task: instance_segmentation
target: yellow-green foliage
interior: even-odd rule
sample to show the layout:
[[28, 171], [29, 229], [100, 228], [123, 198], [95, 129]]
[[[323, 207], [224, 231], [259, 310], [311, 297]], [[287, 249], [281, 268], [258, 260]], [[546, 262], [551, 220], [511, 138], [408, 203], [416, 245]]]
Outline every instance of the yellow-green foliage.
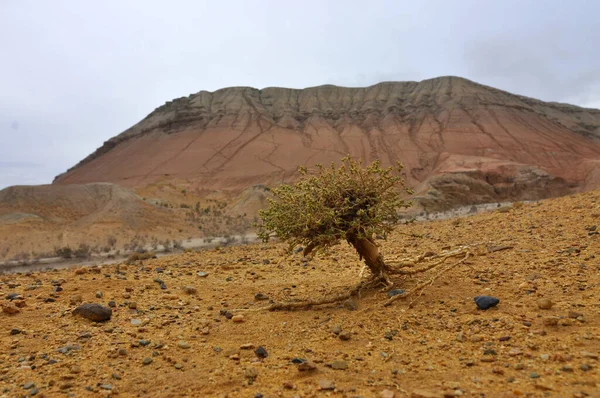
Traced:
[[399, 162], [395, 167], [382, 168], [378, 160], [365, 167], [361, 160], [357, 161], [348, 156], [342, 159], [339, 167], [332, 163], [329, 168], [318, 164], [314, 173], [303, 167], [299, 168], [302, 178], [293, 185], [283, 185], [272, 190], [275, 199], [269, 199], [269, 208], [260, 211], [261, 223], [258, 224], [258, 236], [266, 242], [273, 234], [282, 240], [290, 243], [290, 248], [301, 244], [320, 249], [336, 244], [342, 239], [348, 239], [352, 236], [371, 237], [375, 234], [388, 234], [398, 221], [398, 209], [409, 207], [410, 203], [400, 198], [400, 192], [413, 193], [405, 186], [404, 179], [399, 175], [403, 167]]

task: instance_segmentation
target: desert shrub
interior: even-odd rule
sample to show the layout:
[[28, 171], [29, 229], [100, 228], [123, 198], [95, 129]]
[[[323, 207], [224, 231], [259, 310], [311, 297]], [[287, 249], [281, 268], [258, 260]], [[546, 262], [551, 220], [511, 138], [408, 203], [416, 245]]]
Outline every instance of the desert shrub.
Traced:
[[180, 240], [174, 240], [173, 239], [172, 244], [173, 249], [180, 250], [184, 249], [183, 248], [182, 241]]
[[137, 261], [145, 260], [153, 258], [156, 256], [154, 252], [149, 252], [141, 253], [135, 252], [137, 253], [133, 253], [127, 258], [126, 263], [128, 264], [132, 264], [136, 262]]
[[406, 186], [400, 174], [403, 167], [399, 162], [394, 167], [382, 168], [378, 160], [367, 166], [349, 157], [342, 158], [340, 167], [333, 164], [328, 168], [318, 164], [314, 173], [303, 167], [300, 168], [301, 179], [293, 185], [283, 185], [272, 190], [274, 198], [269, 200], [269, 207], [259, 212], [261, 221], [258, 225], [258, 235], [264, 242], [274, 235], [280, 239], [289, 243], [290, 250], [299, 245], [305, 246], [304, 256], [315, 250], [323, 249], [345, 240], [355, 249], [374, 275], [378, 276], [386, 273], [390, 270], [385, 263], [373, 238], [376, 235], [385, 235], [391, 231], [399, 220], [399, 210], [411, 206], [400, 196], [400, 192], [413, 193]]
[[107, 245], [112, 248], [114, 248], [117, 242], [117, 240], [115, 236], [112, 235], [107, 238]]
[[63, 259], [68, 259], [72, 258], [73, 254], [73, 250], [69, 247], [67, 246], [63, 246], [65, 247], [57, 248], [55, 250], [55, 255], [58, 257], [65, 258]]
[[85, 259], [90, 257], [91, 253], [91, 247], [88, 245], [83, 243], [78, 246], [78, 247], [73, 253], [74, 256], [79, 259]]

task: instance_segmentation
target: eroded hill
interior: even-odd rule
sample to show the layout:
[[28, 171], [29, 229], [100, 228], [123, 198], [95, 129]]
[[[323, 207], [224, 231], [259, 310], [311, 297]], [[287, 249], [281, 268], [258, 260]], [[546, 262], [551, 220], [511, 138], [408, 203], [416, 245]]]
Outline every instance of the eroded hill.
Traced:
[[143, 187], [158, 181], [169, 181], [199, 193], [222, 190], [237, 194], [256, 184], [272, 185], [295, 179], [298, 165], [328, 164], [348, 154], [368, 160], [380, 159], [385, 165], [400, 160], [406, 165], [406, 179], [417, 191], [426, 210], [438, 210], [466, 204], [544, 198], [597, 187], [600, 180], [597, 167], [600, 156], [600, 110], [586, 109], [564, 104], [548, 103], [512, 94], [456, 77], [442, 77], [420, 82], [387, 82], [364, 88], [325, 86], [303, 89], [267, 88], [262, 90], [246, 87], [225, 88], [212, 93], [204, 91], [168, 102], [154, 111], [138, 124], [109, 140], [99, 149], [66, 173], [57, 177], [54, 183], [63, 184], [108, 181], [130, 187]]

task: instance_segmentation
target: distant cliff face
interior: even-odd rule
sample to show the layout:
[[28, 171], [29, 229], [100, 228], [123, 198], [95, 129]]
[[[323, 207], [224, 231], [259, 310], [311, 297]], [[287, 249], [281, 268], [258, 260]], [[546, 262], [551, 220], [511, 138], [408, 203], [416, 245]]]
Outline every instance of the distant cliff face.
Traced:
[[419, 191], [423, 200], [433, 208], [442, 208], [460, 204], [503, 199], [534, 199], [598, 186], [600, 181], [600, 110], [586, 109], [564, 104], [548, 103], [512, 94], [456, 77], [444, 77], [418, 82], [387, 82], [364, 88], [344, 88], [329, 85], [304, 89], [267, 88], [262, 90], [244, 87], [227, 88], [211, 93], [205, 91], [169, 102], [158, 108], [136, 125], [108, 141], [94, 153], [54, 181], [58, 184], [84, 183], [104, 181], [137, 188], [161, 180], [179, 181], [208, 190], [218, 189], [239, 192], [257, 184], [271, 185], [292, 180], [299, 165], [327, 164], [349, 154], [369, 161], [378, 158], [386, 165], [399, 160], [405, 164], [407, 181]]

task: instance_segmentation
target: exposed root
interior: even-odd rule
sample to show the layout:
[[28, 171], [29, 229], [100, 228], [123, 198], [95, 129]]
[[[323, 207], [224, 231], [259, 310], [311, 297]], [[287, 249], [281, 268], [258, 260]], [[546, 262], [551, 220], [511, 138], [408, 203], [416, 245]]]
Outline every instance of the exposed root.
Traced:
[[[500, 246], [482, 247], [491, 242], [484, 242], [459, 247], [451, 251], [439, 254], [427, 253], [411, 258], [394, 259], [385, 263], [387, 270], [375, 275], [371, 274], [370, 278], [359, 283], [347, 292], [326, 296], [320, 299], [275, 303], [264, 307], [251, 309], [241, 309], [236, 311], [245, 312], [289, 310], [301, 310], [324, 305], [340, 303], [353, 297], [360, 296], [361, 291], [375, 288], [383, 284], [385, 290], [389, 290], [394, 284], [389, 275], [402, 275], [409, 276], [427, 272], [440, 267], [440, 271], [405, 294], [392, 296], [383, 305], [388, 306], [397, 300], [405, 297], [417, 295], [409, 304], [410, 307], [422, 294], [424, 290], [435, 282], [440, 276], [466, 261], [470, 256], [509, 249], [513, 246]], [[447, 266], [443, 266], [448, 259], [463, 256], [459, 260]], [[364, 273], [371, 271], [370, 267], [364, 266], [360, 272], [361, 279]], [[421, 263], [428, 263], [420, 266]]]
[[261, 308], [236, 310], [240, 312], [273, 311], [284, 310], [301, 310], [323, 305], [338, 303], [342, 302], [356, 296], [359, 296], [361, 291], [373, 288], [381, 284], [386, 284], [389, 280], [386, 275], [380, 275], [380, 276], [361, 282], [347, 292], [328, 296], [319, 299], [311, 300], [306, 300], [294, 302], [275, 303]]
[[[434, 283], [436, 279], [444, 273], [452, 269], [458, 265], [464, 262], [470, 257], [471, 253], [468, 251], [462, 251], [459, 253], [454, 253], [445, 257], [441, 260], [437, 262], [432, 266], [425, 267], [420, 269], [429, 270], [440, 265], [448, 258], [453, 257], [457, 255], [464, 254], [463, 258], [443, 269], [435, 275], [426, 281], [418, 285], [406, 294], [393, 296], [384, 303], [384, 306], [388, 306], [397, 300], [418, 293], [417, 298], [422, 294], [426, 287], [430, 286]], [[416, 299], [416, 298], [408, 305], [411, 306]]]

